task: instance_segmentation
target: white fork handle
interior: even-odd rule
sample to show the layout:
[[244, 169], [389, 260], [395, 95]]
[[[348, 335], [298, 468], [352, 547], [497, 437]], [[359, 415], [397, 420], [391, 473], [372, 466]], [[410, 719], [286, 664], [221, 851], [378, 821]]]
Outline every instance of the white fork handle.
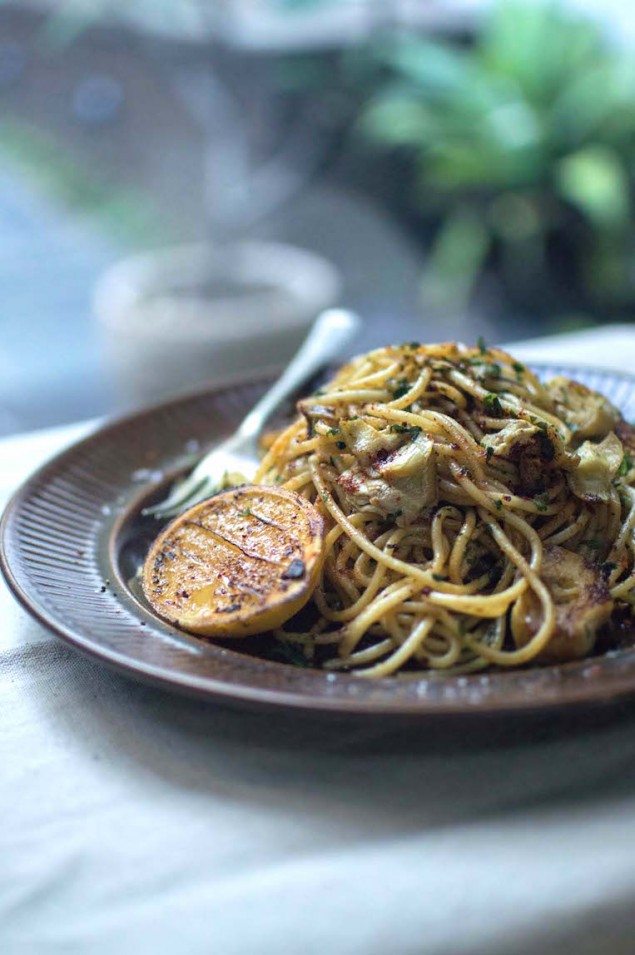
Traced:
[[333, 359], [341, 357], [342, 350], [359, 330], [362, 324], [361, 319], [353, 312], [341, 309], [330, 309], [321, 313], [304, 342], [281, 376], [267, 393], [262, 397], [245, 418], [235, 433], [235, 438], [245, 440], [254, 438], [259, 435], [268, 418], [277, 410], [281, 403], [291, 395], [326, 363]]

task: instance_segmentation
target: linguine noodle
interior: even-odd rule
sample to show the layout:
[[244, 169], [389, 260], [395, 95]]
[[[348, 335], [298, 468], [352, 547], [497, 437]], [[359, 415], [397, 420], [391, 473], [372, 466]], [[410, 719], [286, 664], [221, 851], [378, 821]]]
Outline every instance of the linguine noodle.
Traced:
[[606, 399], [565, 378], [546, 384], [500, 349], [449, 344], [425, 346], [414, 344], [375, 350], [348, 363], [321, 391], [299, 402], [300, 417], [275, 437], [260, 466], [256, 482], [281, 484], [315, 502], [327, 521], [322, 572], [311, 602], [315, 616], [305, 630], [289, 622], [276, 639], [299, 647], [309, 664], [380, 678], [413, 668], [467, 673], [487, 666], [514, 667], [534, 661], [574, 659], [591, 651], [598, 632], [622, 606], [629, 609], [634, 586], [635, 469], [631, 463], [632, 431]]

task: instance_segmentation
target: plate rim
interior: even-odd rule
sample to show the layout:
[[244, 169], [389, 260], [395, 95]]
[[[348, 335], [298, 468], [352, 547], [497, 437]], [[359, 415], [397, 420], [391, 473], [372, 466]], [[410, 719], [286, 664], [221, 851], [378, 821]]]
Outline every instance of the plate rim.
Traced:
[[[323, 695], [252, 686], [207, 675], [202, 677], [127, 657], [116, 651], [90, 641], [84, 634], [60, 620], [33, 594], [24, 589], [13, 570], [10, 549], [18, 544], [11, 539], [12, 524], [24, 503], [50, 470], [84, 446], [143, 417], [235, 388], [271, 380], [279, 369], [269, 366], [252, 375], [234, 374], [107, 420], [102, 425], [45, 460], [12, 493], [0, 516], [0, 569], [11, 592], [27, 613], [49, 632], [85, 656], [126, 677], [170, 691], [212, 702], [282, 711], [287, 710], [334, 717], [377, 716], [384, 718], [439, 719], [460, 717], [472, 720], [506, 714], [530, 714], [565, 711], [618, 702], [635, 695], [635, 671], [630, 675], [612, 675], [609, 687], [605, 681], [584, 680], [561, 687], [561, 692], [551, 697], [525, 697], [513, 699], [483, 698], [472, 704], [464, 699], [446, 701], [396, 698], [394, 702]], [[571, 362], [524, 361], [530, 369], [610, 375], [635, 387], [635, 372]], [[557, 665], [546, 669], [576, 668], [591, 662], [601, 666], [603, 658], [599, 657]], [[352, 674], [338, 674], [338, 679], [360, 680]], [[297, 670], [292, 664], [277, 663], [282, 667]], [[427, 676], [426, 670], [412, 680]], [[316, 674], [324, 676], [323, 671], [315, 670]]]

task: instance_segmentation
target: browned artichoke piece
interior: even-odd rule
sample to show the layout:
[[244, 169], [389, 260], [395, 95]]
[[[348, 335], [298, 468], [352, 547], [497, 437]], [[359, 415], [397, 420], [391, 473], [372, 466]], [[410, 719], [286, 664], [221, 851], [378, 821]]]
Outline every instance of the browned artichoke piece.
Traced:
[[[613, 609], [613, 602], [604, 577], [600, 571], [583, 560], [580, 556], [565, 548], [555, 546], [545, 549], [540, 575], [555, 601], [556, 628], [550, 641], [538, 659], [553, 662], [564, 662], [584, 657], [593, 649], [599, 629], [608, 621]], [[528, 590], [515, 604], [512, 614], [512, 631], [517, 647], [525, 646], [537, 632], [542, 622], [542, 612], [540, 604], [533, 591]]]

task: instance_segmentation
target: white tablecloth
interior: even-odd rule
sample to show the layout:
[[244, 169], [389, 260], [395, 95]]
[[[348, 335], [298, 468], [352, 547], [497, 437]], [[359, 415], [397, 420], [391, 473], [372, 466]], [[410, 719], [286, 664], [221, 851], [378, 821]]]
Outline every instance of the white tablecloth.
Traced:
[[[633, 953], [635, 946], [635, 708], [626, 708], [617, 719], [498, 742], [471, 748], [468, 741], [417, 741], [357, 725], [326, 728], [299, 720], [236, 712], [171, 696], [125, 680], [80, 657], [29, 619], [2, 586], [0, 601], [0, 951], [86, 953], [168, 952], [237, 955], [433, 953], [440, 955], [499, 953]], [[629, 367], [635, 359], [635, 331], [625, 327], [566, 339], [548, 348], [549, 358]], [[82, 426], [6, 440], [0, 446], [0, 490], [4, 496], [41, 460], [87, 428]], [[541, 357], [538, 344], [515, 347], [524, 358]]]

